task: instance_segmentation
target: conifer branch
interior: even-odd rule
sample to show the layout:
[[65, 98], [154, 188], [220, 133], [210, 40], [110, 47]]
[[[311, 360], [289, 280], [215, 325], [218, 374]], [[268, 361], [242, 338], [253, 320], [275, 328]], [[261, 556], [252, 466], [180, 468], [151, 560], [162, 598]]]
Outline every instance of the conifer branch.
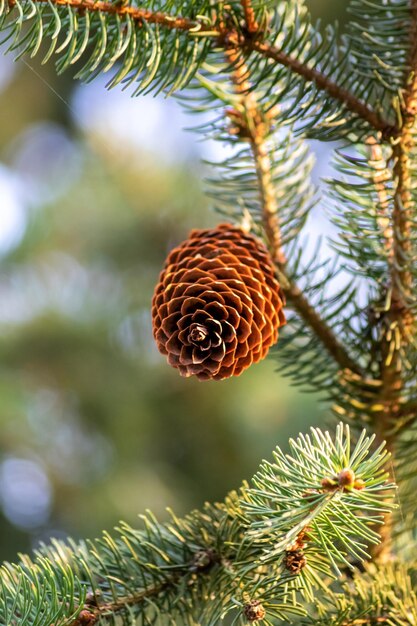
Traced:
[[326, 75], [315, 69], [308, 66], [292, 56], [288, 55], [282, 50], [266, 42], [246, 38], [242, 44], [244, 50], [257, 52], [263, 56], [272, 59], [276, 62], [289, 68], [295, 73], [303, 77], [306, 81], [314, 83], [318, 88], [326, 92], [332, 97], [340, 102], [350, 111], [366, 121], [376, 130], [381, 132], [383, 137], [388, 138], [397, 134], [398, 129], [383, 118], [371, 108], [346, 89], [334, 82]]
[[[402, 94], [400, 106], [401, 127], [397, 138], [393, 143], [392, 159], [393, 163], [393, 174], [396, 184], [391, 215], [391, 227], [389, 231], [388, 248], [391, 252], [388, 257], [389, 275], [386, 298], [386, 308], [383, 314], [383, 323], [380, 340], [381, 344], [380, 379], [382, 383], [380, 400], [383, 408], [375, 417], [373, 421], [378, 439], [386, 441], [388, 449], [393, 452], [398, 433], [395, 429], [395, 424], [402, 410], [400, 399], [404, 386], [403, 367], [403, 350], [413, 332], [415, 317], [412, 307], [413, 287], [412, 266], [412, 220], [413, 202], [411, 169], [415, 143], [417, 108], [417, 0], [411, 0], [411, 20], [409, 38], [410, 47], [407, 65], [407, 81]], [[389, 520], [382, 530], [381, 543], [374, 551], [374, 558], [383, 562], [390, 558], [392, 539], [392, 520]]]
[[239, 494], [231, 494], [224, 504], [206, 506], [180, 520], [173, 513], [170, 522], [161, 524], [150, 514], [144, 518], [144, 529], [138, 530], [123, 524], [114, 537], [106, 533], [96, 541], [78, 544], [56, 541], [50, 546], [42, 546], [33, 559], [22, 554], [19, 564], [8, 564], [0, 568], [0, 623], [37, 626], [90, 626], [142, 618], [143, 623], [151, 622], [159, 616], [169, 616], [173, 622], [187, 615], [199, 622], [214, 626], [230, 612], [247, 617], [246, 597], [256, 601], [248, 607], [263, 605], [268, 616], [286, 622], [290, 614], [302, 612], [297, 596], [310, 593], [317, 584], [319, 575], [349, 564], [348, 557], [362, 561], [367, 555], [364, 540], [376, 543], [379, 536], [369, 527], [391, 508], [393, 484], [387, 482], [383, 465], [388, 453], [381, 448], [371, 453], [373, 438], [363, 433], [353, 448], [348, 427], [339, 424], [334, 437], [317, 429], [290, 442], [288, 455], [277, 448], [272, 462], [263, 462], [251, 485], [245, 485]]
[[[393, 235], [392, 240], [393, 256], [390, 275], [392, 294], [392, 310], [397, 309], [400, 315], [409, 309], [412, 281], [410, 266], [411, 261], [410, 256], [412, 244], [411, 239], [411, 214], [413, 206], [411, 168], [414, 150], [416, 146], [417, 88], [417, 0], [411, 0], [410, 48], [407, 65], [407, 83], [404, 89], [400, 106], [401, 122], [401, 127], [397, 141], [393, 144], [394, 174], [397, 180], [392, 218]], [[410, 326], [413, 320], [408, 319], [405, 326]]]
[[365, 564], [363, 570], [354, 572], [353, 580], [346, 580], [336, 589], [327, 588], [318, 602], [320, 606], [319, 615], [312, 615], [307, 622], [313, 626], [352, 626], [380, 624], [388, 624], [405, 626], [414, 624], [417, 616], [417, 597], [415, 591], [415, 584], [416, 566], [415, 562], [402, 563], [398, 561], [393, 561], [385, 565], [379, 566]]
[[293, 282], [283, 269], [280, 273], [283, 278], [283, 287], [286, 295], [294, 308], [299, 314], [310, 326], [316, 335], [333, 358], [343, 370], [350, 370], [362, 378], [363, 374], [361, 367], [349, 354], [345, 346], [339, 340], [333, 331], [321, 317], [305, 296], [302, 290]]
[[392, 241], [393, 231], [390, 216], [390, 195], [387, 188], [387, 183], [392, 180], [391, 171], [387, 168], [383, 154], [381, 145], [376, 137], [370, 136], [365, 143], [370, 147], [370, 156], [369, 163], [373, 172], [372, 177], [374, 186], [377, 193], [378, 203], [377, 211], [378, 213], [378, 224], [384, 239], [384, 248], [388, 258], [393, 255]]
[[386, 330], [382, 338], [381, 379], [383, 383], [383, 392], [386, 403], [385, 419], [378, 422], [385, 439], [385, 431], [389, 430], [389, 423], [400, 411], [398, 400], [403, 384], [401, 373], [401, 359], [400, 350], [408, 340], [408, 335], [415, 322], [411, 306], [412, 302], [412, 281], [411, 264], [412, 240], [411, 231], [413, 204], [411, 168], [412, 155], [416, 145], [417, 91], [417, 0], [411, 0], [410, 50], [407, 67], [408, 68], [407, 81], [402, 97], [401, 112], [402, 124], [397, 141], [393, 144], [393, 173], [397, 183], [395, 191], [392, 212], [389, 246], [392, 251], [389, 261], [388, 305], [385, 312]]
[[149, 599], [167, 591], [168, 587], [175, 584], [178, 580], [173, 578], [172, 582], [166, 581], [163, 583], [153, 585], [137, 593], [130, 596], [122, 597], [112, 602], [107, 602], [102, 604], [98, 604], [93, 600], [87, 601], [77, 617], [69, 626], [93, 626], [107, 617], [116, 616], [121, 613], [125, 613], [127, 608], [131, 606], [136, 607], [144, 603]]
[[246, 27], [248, 32], [252, 34], [259, 32], [259, 24], [257, 23], [254, 11], [251, 0], [241, 0], [241, 4], [244, 12]]
[[[130, 18], [137, 26], [142, 27], [145, 23], [159, 26], [172, 31], [177, 30], [193, 36], [204, 36], [213, 40], [215, 46], [230, 47], [230, 42], [244, 53], [255, 52], [287, 68], [343, 104], [346, 108], [360, 118], [368, 122], [371, 127], [380, 132], [384, 138], [395, 137], [399, 130], [347, 89], [339, 85], [328, 76], [316, 69], [309, 66], [290, 54], [255, 36], [259, 31], [259, 25], [256, 20], [251, 0], [240, 0], [245, 17], [245, 29], [237, 31], [235, 24], [229, 25], [221, 15], [211, 15], [205, 18], [192, 19], [185, 17], [146, 9], [119, 2], [107, 2], [103, 0], [33, 0], [34, 5], [45, 5], [70, 8], [76, 10], [81, 15], [86, 12], [117, 16], [121, 18]], [[18, 0], [5, 0], [5, 4], [11, 11], [16, 5]]]
[[[211, 27], [199, 20], [192, 20], [188, 18], [180, 16], [172, 16], [162, 12], [150, 10], [117, 2], [113, 3], [100, 0], [33, 0], [37, 4], [52, 4], [58, 6], [66, 6], [76, 9], [82, 13], [86, 11], [96, 13], [101, 13], [121, 16], [128, 16], [140, 26], [144, 23], [155, 24], [162, 26], [171, 30], [177, 30], [198, 32], [202, 33], [207, 31], [213, 36], [220, 34], [214, 30], [213, 34]], [[14, 7], [16, 3], [15, 0], [8, 0], [10, 9]]]
[[249, 141], [254, 159], [263, 211], [264, 221], [264, 226], [268, 242], [271, 248], [273, 260], [279, 265], [285, 265], [286, 261], [283, 249], [276, 196], [271, 177], [271, 164], [266, 143], [267, 121], [256, 101], [256, 95], [251, 90], [251, 85], [249, 79], [249, 70], [238, 48], [226, 48], [226, 57], [233, 67], [232, 78], [236, 91], [240, 97], [244, 115], [240, 119], [240, 134]]
[[127, 607], [137, 607], [145, 604], [148, 600], [166, 592], [168, 588], [174, 586], [178, 581], [178, 577], [171, 579], [159, 584], [151, 585], [138, 593], [134, 593], [130, 596], [122, 597], [116, 600], [103, 603], [104, 604], [97, 603], [93, 600], [87, 602], [76, 618], [69, 626], [93, 626], [100, 623], [107, 618], [114, 617], [125, 614]]
[[348, 353], [345, 346], [340, 342], [333, 331], [310, 303], [301, 290], [293, 281], [286, 270], [287, 259], [283, 250], [276, 195], [271, 175], [272, 166], [267, 148], [268, 118], [257, 103], [255, 94], [251, 89], [249, 70], [238, 48], [226, 48], [226, 56], [233, 67], [232, 78], [236, 91], [240, 96], [244, 113], [239, 119], [240, 128], [238, 130], [243, 138], [249, 141], [256, 169], [259, 190], [263, 212], [263, 223], [266, 236], [271, 252], [272, 257], [277, 267], [281, 284], [285, 294], [294, 308], [315, 333], [329, 353], [343, 370], [347, 369], [361, 376], [361, 368], [351, 357]]

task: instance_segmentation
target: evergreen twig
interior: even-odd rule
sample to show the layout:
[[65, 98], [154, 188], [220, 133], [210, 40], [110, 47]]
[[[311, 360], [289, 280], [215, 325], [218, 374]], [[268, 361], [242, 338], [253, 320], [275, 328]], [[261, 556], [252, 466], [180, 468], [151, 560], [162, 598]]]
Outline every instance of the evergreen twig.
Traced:
[[268, 153], [266, 138], [265, 112], [261, 109], [251, 88], [249, 69], [245, 62], [242, 54], [238, 48], [227, 48], [226, 53], [227, 57], [233, 68], [232, 79], [245, 111], [244, 121], [245, 129], [241, 136], [246, 137], [250, 144], [255, 165], [263, 213], [264, 228], [273, 259], [276, 263], [282, 287], [290, 303], [302, 318], [313, 330], [329, 353], [339, 365], [341, 369], [347, 369], [359, 375], [362, 373], [359, 364], [352, 359], [346, 348], [338, 339], [333, 331], [320, 316], [317, 310], [312, 306], [299, 287], [295, 284], [286, 270], [287, 261], [282, 245], [278, 210], [275, 189], [271, 179], [272, 166]]
[[[194, 36], [205, 36], [213, 39], [215, 45], [220, 45], [227, 48], [231, 42], [245, 53], [255, 52], [288, 68], [342, 104], [350, 111], [360, 118], [368, 122], [371, 127], [380, 132], [384, 138], [395, 137], [399, 130], [348, 90], [334, 82], [330, 77], [293, 56], [265, 41], [261, 41], [254, 35], [259, 27], [254, 18], [254, 12], [249, 0], [242, 0], [246, 20], [247, 32], [236, 31], [235, 25], [229, 26], [221, 16], [214, 14], [214, 17], [190, 19], [186, 17], [178, 16], [136, 7], [124, 3], [87, 0], [33, 0], [34, 5], [43, 4], [51, 6], [66, 6], [81, 12], [89, 12], [107, 14], [123, 17], [129, 16], [137, 25], [154, 24], [172, 30], [179, 30]], [[16, 0], [6, 0], [11, 11], [16, 7]]]
[[[244, 485], [239, 494], [231, 494], [224, 504], [208, 505], [180, 520], [173, 513], [169, 522], [161, 525], [151, 514], [143, 516], [144, 528], [137, 531], [124, 523], [115, 536], [104, 533], [101, 539], [79, 544], [56, 541], [50, 546], [42, 546], [33, 559], [23, 555], [19, 564], [0, 567], [0, 622], [20, 626], [82, 626], [123, 622], [141, 616], [144, 622], [164, 613], [174, 619], [186, 613], [200, 623], [215, 626], [228, 612], [242, 617], [248, 599], [263, 603], [271, 616], [286, 618], [288, 614], [302, 612], [299, 597], [311, 597], [312, 589], [320, 585], [317, 572], [325, 572], [327, 577], [341, 565], [349, 565], [348, 558], [366, 558], [365, 537], [371, 543], [378, 542], [378, 535], [370, 528], [383, 512], [392, 509], [390, 493], [394, 485], [386, 481], [386, 472], [381, 469], [388, 453], [381, 447], [371, 453], [373, 439], [363, 432], [356, 446], [352, 446], [349, 429], [340, 424], [333, 438], [317, 429], [290, 441], [290, 455], [277, 448], [272, 462], [263, 462], [251, 485]], [[300, 570], [295, 571], [287, 555], [296, 550], [306, 551]], [[306, 547], [299, 538], [308, 534]], [[264, 579], [259, 587], [260, 574]]]
[[[389, 281], [386, 294], [386, 307], [383, 313], [383, 323], [380, 337], [381, 347], [380, 378], [382, 382], [380, 399], [383, 409], [373, 418], [373, 425], [380, 441], [385, 440], [390, 451], [394, 451], [395, 439], [392, 426], [396, 421], [401, 410], [400, 396], [404, 386], [403, 369], [403, 351], [410, 338], [415, 332], [415, 321], [413, 309], [411, 262], [412, 240], [411, 231], [413, 204], [411, 166], [412, 157], [415, 146], [415, 127], [417, 112], [417, 0], [411, 0], [410, 48], [407, 65], [406, 83], [400, 104], [401, 126], [397, 140], [393, 144], [392, 156], [395, 187], [387, 245], [390, 252], [388, 257], [389, 269]], [[382, 542], [374, 551], [374, 558], [384, 561], [390, 558], [392, 546], [392, 520], [388, 520], [382, 532]]]
[[245, 19], [247, 31], [252, 34], [259, 32], [259, 24], [257, 23], [255, 13], [252, 4], [252, 0], [241, 0], [242, 7], [244, 12]]
[[[201, 20], [194, 20], [179, 16], [172, 16], [166, 13], [142, 8], [119, 2], [113, 3], [102, 0], [34, 0], [36, 4], [52, 4], [58, 6], [65, 6], [73, 8], [81, 12], [85, 12], [100, 13], [121, 16], [129, 16], [140, 26], [145, 23], [158, 25], [171, 30], [175, 30], [200, 32], [211, 31]], [[16, 4], [15, 0], [9, 0], [9, 7], [12, 9]], [[217, 35], [216, 30], [213, 35]]]
[[383, 118], [366, 104], [360, 100], [353, 94], [333, 81], [327, 76], [321, 72], [301, 62], [296, 58], [287, 54], [282, 50], [266, 42], [254, 40], [246, 40], [241, 43], [244, 50], [255, 51], [263, 56], [289, 68], [298, 75], [302, 76], [305, 80], [313, 83], [320, 89], [326, 92], [333, 98], [337, 100], [345, 106], [349, 110], [368, 122], [371, 127], [380, 132], [385, 139], [397, 135], [398, 129]]
[[[410, 49], [407, 62], [407, 83], [401, 96], [400, 108], [401, 126], [398, 139], [393, 146], [394, 174], [397, 180], [397, 185], [394, 198], [394, 205], [392, 219], [392, 241], [393, 255], [390, 274], [390, 279], [392, 292], [391, 309], [397, 310], [401, 316], [409, 309], [412, 280], [410, 270], [410, 253], [412, 244], [411, 233], [411, 223], [413, 204], [411, 170], [412, 160], [414, 156], [413, 152], [416, 146], [415, 129], [417, 113], [417, 0], [411, 0]], [[410, 315], [404, 325], [408, 327], [413, 323]]]

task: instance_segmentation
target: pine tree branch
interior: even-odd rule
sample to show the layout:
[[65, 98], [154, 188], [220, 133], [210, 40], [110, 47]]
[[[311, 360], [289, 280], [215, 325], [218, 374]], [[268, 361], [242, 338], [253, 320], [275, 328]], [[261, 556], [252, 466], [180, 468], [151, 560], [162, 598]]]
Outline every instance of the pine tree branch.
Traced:
[[305, 296], [302, 291], [290, 278], [283, 268], [280, 272], [282, 282], [285, 293], [294, 308], [305, 321], [310, 326], [329, 353], [342, 369], [350, 370], [362, 378], [363, 374], [362, 370], [358, 363], [350, 356], [345, 346], [339, 340], [333, 330], [329, 327], [309, 301]]
[[[393, 256], [390, 274], [392, 294], [392, 309], [397, 308], [402, 313], [409, 308], [409, 300], [411, 295], [412, 279], [410, 268], [411, 236], [411, 215], [413, 207], [411, 169], [412, 153], [416, 146], [417, 88], [417, 0], [411, 0], [410, 50], [407, 65], [408, 70], [407, 83], [403, 92], [400, 110], [402, 123], [398, 138], [393, 147], [394, 175], [397, 180], [392, 218], [393, 235], [392, 240]], [[409, 327], [413, 323], [411, 319], [406, 322]]]
[[[238, 33], [234, 23], [230, 26], [226, 23], [221, 15], [214, 15], [207, 19], [190, 19], [186, 17], [170, 15], [163, 12], [149, 10], [120, 2], [106, 2], [102, 0], [34, 0], [34, 4], [42, 4], [56, 6], [65, 6], [83, 12], [103, 13], [121, 17], [128, 16], [140, 27], [145, 23], [157, 25], [172, 30], [179, 30], [194, 36], [199, 35], [210, 37], [216, 46], [230, 47], [231, 42], [244, 53], [256, 52], [267, 58], [272, 59], [277, 63], [285, 66], [335, 99], [340, 102], [349, 110], [360, 118], [366, 121], [385, 138], [397, 136], [398, 129], [350, 92], [333, 81], [325, 74], [309, 66], [282, 50], [260, 39], [259, 34], [259, 26], [256, 20], [251, 0], [241, 0], [246, 26]], [[6, 0], [11, 11], [16, 4], [16, 0]]]
[[[327, 588], [317, 603], [320, 607], [319, 616], [312, 615], [307, 622], [313, 626], [352, 626], [382, 624], [401, 626], [414, 625], [417, 615], [417, 601], [415, 581], [416, 564], [407, 560], [406, 564], [396, 560], [382, 566], [364, 564], [363, 570], [355, 572], [352, 580], [346, 580], [336, 589]], [[409, 544], [410, 550], [414, 548]]]
[[[411, 22], [409, 39], [410, 45], [407, 67], [407, 83], [404, 89], [400, 108], [402, 123], [398, 138], [393, 147], [393, 172], [397, 182], [394, 197], [394, 204], [392, 212], [392, 236], [391, 240], [392, 254], [390, 266], [390, 283], [389, 287], [391, 295], [387, 315], [391, 324], [395, 323], [399, 324], [400, 343], [404, 344], [407, 340], [407, 335], [415, 322], [411, 309], [412, 289], [411, 257], [412, 245], [412, 213], [414, 208], [411, 171], [413, 152], [416, 146], [417, 92], [417, 0], [411, 0]], [[385, 370], [392, 370], [391, 363], [396, 360], [389, 354], [384, 366]], [[397, 373], [397, 379], [401, 376]]]
[[248, 32], [252, 34], [259, 32], [259, 24], [257, 23], [254, 11], [251, 0], [241, 0], [241, 4], [244, 12], [246, 27]]
[[166, 592], [168, 587], [173, 586], [178, 579], [172, 578], [172, 582], [166, 581], [163, 583], [150, 586], [144, 590], [130, 596], [119, 598], [113, 602], [107, 602], [102, 604], [98, 604], [92, 601], [86, 603], [76, 619], [72, 622], [70, 626], [94, 626], [94, 624], [102, 623], [102, 620], [108, 617], [117, 616], [118, 614], [125, 613], [127, 607], [136, 607], [147, 602], [151, 598], [157, 596], [161, 593]]
[[377, 194], [378, 202], [377, 210], [378, 214], [378, 225], [383, 235], [384, 241], [384, 248], [388, 258], [391, 258], [393, 254], [392, 241], [393, 231], [390, 216], [390, 195], [386, 184], [392, 181], [392, 177], [391, 172], [386, 165], [381, 145], [376, 137], [370, 136], [366, 142], [370, 149], [370, 155], [369, 164], [373, 171], [372, 179]]
[[152, 624], [158, 616], [171, 618], [175, 623], [187, 616], [199, 623], [216, 625], [230, 612], [246, 618], [248, 609], [263, 603], [269, 618], [277, 617], [285, 623], [293, 612], [300, 614], [299, 592], [302, 596], [318, 584], [318, 577], [348, 564], [347, 558], [363, 560], [367, 556], [363, 541], [378, 542], [378, 536], [370, 527], [384, 511], [391, 510], [393, 484], [387, 482], [383, 466], [388, 453], [382, 447], [371, 452], [374, 437], [367, 437], [364, 431], [354, 447], [351, 442], [349, 428], [339, 424], [334, 437], [317, 429], [290, 441], [288, 454], [277, 448], [272, 462], [263, 462], [251, 485], [245, 484], [238, 494], [232, 493], [222, 505], [208, 505], [179, 520], [173, 513], [169, 522], [161, 525], [150, 513], [144, 518], [144, 527], [139, 530], [123, 524], [114, 536], [104, 533], [101, 539], [80, 543], [55, 541], [51, 546], [42, 546], [33, 559], [22, 554], [18, 564], [7, 564], [0, 568], [0, 624], [44, 626], [88, 626], [139, 621]]
[[[393, 163], [393, 174], [396, 184], [391, 215], [391, 227], [389, 231], [388, 248], [391, 252], [388, 257], [389, 280], [386, 297], [387, 304], [383, 315], [380, 339], [380, 379], [382, 383], [380, 400], [383, 408], [374, 418], [373, 423], [379, 441], [385, 441], [389, 450], [393, 452], [398, 434], [395, 430], [395, 425], [402, 409], [400, 398], [404, 387], [403, 368], [403, 351], [415, 329], [415, 317], [411, 306], [412, 302], [413, 277], [411, 272], [412, 234], [412, 213], [414, 206], [412, 191], [411, 162], [415, 144], [417, 105], [417, 0], [411, 0], [411, 21], [409, 38], [410, 46], [407, 67], [407, 82], [404, 89], [400, 106], [401, 124], [398, 137], [393, 143], [392, 159]], [[390, 558], [392, 546], [392, 519], [382, 529], [380, 545], [374, 551], [373, 557], [383, 563]]]
[[375, 130], [380, 131], [383, 137], [386, 138], [397, 135], [398, 129], [383, 118], [376, 112], [350, 92], [331, 80], [328, 76], [313, 68], [311, 68], [294, 57], [287, 54], [282, 50], [266, 42], [246, 38], [242, 43], [242, 48], [246, 51], [255, 51], [267, 58], [273, 59], [276, 62], [289, 68], [295, 73], [303, 77], [306, 81], [314, 83], [318, 88], [326, 92], [332, 97], [340, 102], [350, 111], [368, 122]]
[[264, 229], [273, 259], [277, 266], [281, 285], [287, 298], [298, 313], [312, 329], [329, 353], [342, 369], [347, 369], [361, 376], [361, 368], [350, 356], [345, 347], [339, 340], [333, 331], [321, 317], [304, 295], [301, 290], [293, 281], [286, 270], [287, 260], [283, 251], [276, 195], [271, 175], [272, 167], [267, 146], [267, 123], [266, 116], [257, 103], [255, 94], [251, 89], [249, 77], [249, 70], [239, 48], [226, 48], [227, 59], [233, 67], [232, 78], [236, 91], [241, 97], [244, 114], [240, 122], [241, 126], [239, 130], [243, 138], [249, 141], [256, 169], [259, 190], [263, 212]]
[[[121, 16], [129, 16], [140, 26], [145, 22], [151, 24], [156, 24], [172, 30], [174, 29], [191, 32], [190, 31], [203, 33], [208, 31], [213, 36], [219, 35], [217, 31], [213, 32], [211, 26], [205, 24], [200, 20], [192, 20], [185, 17], [177, 16], [172, 16], [162, 12], [157, 12], [133, 6], [119, 2], [112, 3], [99, 0], [33, 0], [37, 4], [52, 4], [58, 6], [67, 6], [78, 10], [82, 12], [88, 11]], [[9, 8], [15, 7], [15, 0], [9, 0]]]
[[352, 620], [346, 620], [342, 622], [340, 626], [358, 626], [367, 625], [372, 626], [376, 624], [387, 624], [389, 619], [391, 619], [391, 615], [384, 615], [375, 617], [371, 616], [363, 618], [356, 618]]

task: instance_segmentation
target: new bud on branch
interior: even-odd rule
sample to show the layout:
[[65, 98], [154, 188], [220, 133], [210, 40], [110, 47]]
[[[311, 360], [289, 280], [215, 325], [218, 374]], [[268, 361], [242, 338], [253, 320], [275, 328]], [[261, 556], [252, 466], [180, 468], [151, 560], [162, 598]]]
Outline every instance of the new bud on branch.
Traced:
[[153, 333], [160, 352], [168, 357], [168, 362], [179, 370], [183, 376], [197, 376], [200, 380], [213, 379], [219, 380], [239, 374], [253, 363], [265, 357], [269, 349], [277, 340], [279, 327], [286, 323], [283, 308], [285, 299], [275, 274], [275, 270], [267, 249], [259, 239], [229, 224], [222, 224], [213, 229], [191, 231], [189, 238], [170, 253], [155, 290], [152, 309]]

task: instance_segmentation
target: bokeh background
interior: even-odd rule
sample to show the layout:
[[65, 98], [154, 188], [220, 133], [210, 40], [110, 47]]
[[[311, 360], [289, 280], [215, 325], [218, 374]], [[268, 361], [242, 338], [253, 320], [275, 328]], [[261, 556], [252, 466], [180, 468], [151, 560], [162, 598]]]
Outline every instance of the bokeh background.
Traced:
[[[192, 123], [175, 101], [149, 97], [132, 98], [122, 90], [106, 91], [104, 78], [86, 86], [73, 81], [70, 73], [58, 77], [52, 64], [41, 67], [35, 59], [25, 59], [14, 63], [12, 55], [0, 57], [0, 559], [14, 559], [17, 551], [26, 551], [53, 536], [92, 537], [123, 519], [134, 524], [138, 513], [149, 507], [163, 520], [167, 505], [180, 514], [209, 500], [222, 499], [227, 491], [251, 476], [262, 458], [269, 457], [274, 444], [285, 445], [289, 437], [310, 425], [323, 423], [323, 413], [315, 396], [303, 394], [277, 373], [276, 357], [252, 367], [239, 378], [214, 384], [182, 379], [157, 352], [151, 336], [150, 305], [153, 289], [167, 252], [187, 235], [190, 228], [215, 224], [219, 217], [211, 213], [203, 191], [204, 168], [200, 159], [221, 156], [222, 146], [199, 142], [198, 136], [183, 130]], [[311, 0], [312, 13], [326, 21], [344, 18], [345, 2]], [[328, 153], [320, 148], [315, 176], [325, 172]], [[322, 230], [321, 215], [315, 216], [315, 226]]]

